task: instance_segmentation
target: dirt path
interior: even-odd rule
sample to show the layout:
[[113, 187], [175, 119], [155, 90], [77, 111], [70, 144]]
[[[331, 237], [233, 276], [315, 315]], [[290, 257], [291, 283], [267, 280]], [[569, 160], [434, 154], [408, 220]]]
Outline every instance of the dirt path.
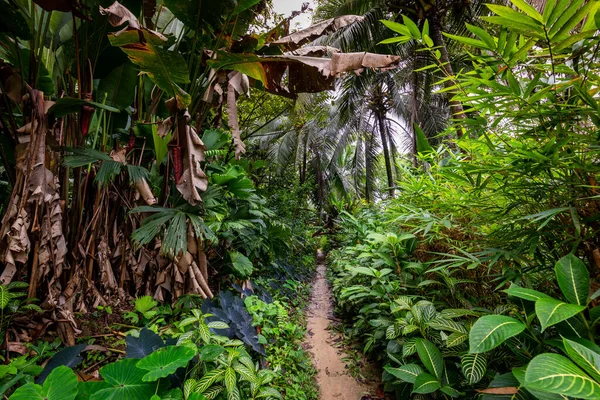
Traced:
[[326, 267], [323, 253], [319, 252], [317, 256], [317, 276], [312, 290], [311, 301], [307, 315], [307, 337], [306, 341], [318, 372], [317, 381], [320, 387], [322, 400], [358, 400], [365, 396], [376, 394], [377, 385], [360, 383], [350, 376], [342, 359], [344, 355], [342, 350], [337, 349], [333, 345], [334, 338], [331, 332], [327, 329], [331, 321], [332, 313], [332, 306], [331, 293], [325, 275]]

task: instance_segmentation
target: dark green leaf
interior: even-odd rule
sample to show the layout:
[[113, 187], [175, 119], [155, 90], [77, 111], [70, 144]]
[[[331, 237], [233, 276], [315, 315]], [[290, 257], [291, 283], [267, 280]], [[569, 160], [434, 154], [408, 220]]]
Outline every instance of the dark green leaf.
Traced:
[[555, 266], [555, 271], [558, 283], [561, 290], [567, 301], [574, 304], [583, 305], [587, 304], [587, 299], [590, 283], [588, 270], [582, 261], [571, 253], [558, 261]]
[[488, 315], [478, 319], [470, 330], [469, 338], [470, 344], [470, 353], [477, 353], [486, 352], [502, 344], [507, 339], [520, 333], [525, 329], [525, 325], [514, 319], [506, 316], [498, 315]]
[[549, 327], [576, 315], [585, 309], [585, 306], [581, 306], [574, 304], [565, 303], [555, 299], [549, 298], [551, 299], [541, 299], [535, 302], [535, 307], [536, 313], [541, 324], [542, 331]]
[[527, 368], [525, 376], [525, 387], [537, 390], [584, 399], [596, 399], [600, 398], [600, 385], [592, 379], [569, 360], [566, 357], [556, 354], [545, 353], [537, 356], [530, 362]]

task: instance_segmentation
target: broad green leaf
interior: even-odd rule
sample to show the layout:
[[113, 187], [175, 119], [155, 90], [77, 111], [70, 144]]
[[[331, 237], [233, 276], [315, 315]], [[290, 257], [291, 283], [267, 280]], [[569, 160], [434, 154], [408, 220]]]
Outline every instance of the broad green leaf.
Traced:
[[89, 400], [93, 394], [110, 386], [104, 381], [83, 381], [78, 383], [78, 391], [77, 396], [74, 400]]
[[77, 395], [78, 389], [78, 382], [77, 377], [71, 369], [65, 366], [59, 366], [53, 370], [44, 382], [43, 386], [32, 383], [28, 383], [16, 390], [10, 397], [11, 400], [74, 400]]
[[474, 354], [468, 354], [463, 356], [461, 360], [461, 368], [464, 375], [467, 379], [470, 385], [472, 385], [480, 381], [484, 376], [487, 369], [487, 361], [484, 355], [479, 353]]
[[216, 360], [218, 356], [225, 352], [227, 350], [223, 347], [218, 345], [209, 345], [211, 344], [203, 346], [200, 350], [200, 359], [203, 361], [208, 361], [210, 362]]
[[348, 268], [350, 272], [373, 277], [376, 277], [375, 273], [373, 269], [368, 267], [350, 267]]
[[582, 368], [593, 378], [598, 382], [600, 382], [600, 354], [585, 346], [584, 345], [568, 339], [563, 338], [563, 342], [567, 355], [578, 365]]
[[416, 344], [417, 352], [421, 361], [428, 371], [432, 374], [438, 379], [441, 379], [443, 373], [444, 367], [443, 357], [440, 351], [434, 344], [429, 341], [425, 339], [417, 339]]
[[66, 366], [59, 366], [51, 372], [44, 382], [43, 387], [44, 398], [48, 400], [65, 400], [74, 399], [77, 394], [77, 388], [78, 380], [73, 370]]
[[590, 283], [588, 270], [584, 263], [578, 258], [572, 254], [570, 254], [560, 259], [555, 266], [555, 272], [559, 286], [567, 301], [574, 304], [583, 305], [587, 304], [587, 299]]
[[535, 302], [535, 307], [536, 313], [539, 320], [543, 331], [548, 327], [570, 318], [584, 310], [586, 306], [578, 306], [580, 305], [565, 303], [552, 298], [548, 299], [541, 299]]
[[48, 113], [52, 114], [56, 117], [61, 117], [68, 114], [80, 112], [82, 110], [82, 106], [90, 106], [95, 108], [102, 109], [112, 112], [119, 112], [120, 110], [114, 107], [107, 105], [99, 103], [76, 98], [67, 97], [63, 97], [59, 99], [49, 108]]
[[528, 365], [525, 375], [525, 387], [546, 392], [558, 394], [583, 399], [596, 399], [600, 398], [600, 385], [587, 375], [567, 358], [557, 354], [545, 353], [535, 357]]
[[114, 69], [109, 75], [104, 78], [100, 79], [97, 92], [97, 98], [100, 102], [106, 94], [106, 103], [122, 110], [130, 106], [134, 100], [135, 88], [138, 83], [137, 72], [132, 64], [127, 61]]
[[156, 387], [156, 383], [152, 382], [143, 382], [143, 378], [147, 371], [137, 368], [136, 364], [141, 360], [130, 358], [106, 365], [100, 369], [100, 374], [108, 385], [108, 387], [95, 393], [89, 400], [118, 400], [122, 399], [135, 400], [147, 400], [155, 393]]
[[440, 391], [444, 393], [453, 398], [459, 398], [460, 396], [464, 396], [464, 394], [450, 386], [442, 386], [440, 389]]
[[488, 351], [500, 345], [507, 339], [520, 333], [525, 329], [525, 325], [518, 321], [510, 317], [499, 315], [487, 315], [478, 319], [470, 330], [469, 338], [470, 344], [470, 353], [479, 353]]
[[186, 62], [181, 53], [174, 51], [169, 51], [162, 47], [166, 45], [159, 37], [144, 30], [126, 30], [116, 35], [112, 34], [108, 36], [112, 45], [121, 48], [128, 56], [131, 61], [140, 68], [141, 71], [148, 74], [155, 84], [165, 92], [168, 97], [175, 97], [178, 102], [179, 108], [185, 108], [191, 101], [191, 97], [176, 84], [189, 83], [188, 68]]
[[233, 268], [236, 274], [237, 275], [242, 278], [248, 278], [252, 273], [254, 268], [252, 262], [244, 255], [236, 251], [233, 251], [228, 254], [230, 255]]
[[534, 290], [520, 287], [516, 285], [510, 285], [512, 286], [508, 289], [502, 291], [506, 293], [510, 296], [518, 297], [519, 298], [530, 301], [536, 301], [543, 298], [551, 298], [551, 297], [541, 292]]
[[407, 364], [396, 368], [389, 366], [384, 367], [385, 371], [397, 378], [403, 381], [414, 384], [417, 377], [423, 373], [423, 369], [419, 365], [415, 364]]
[[197, 354], [191, 347], [183, 346], [169, 346], [158, 349], [151, 354], [142, 359], [136, 364], [137, 368], [148, 371], [141, 379], [145, 382], [153, 382], [161, 378], [163, 378], [174, 373], [178, 368], [186, 366], [191, 359]]
[[436, 377], [427, 373], [421, 373], [415, 380], [413, 388], [413, 393], [425, 394], [432, 393], [441, 388], [440, 382], [436, 378]]

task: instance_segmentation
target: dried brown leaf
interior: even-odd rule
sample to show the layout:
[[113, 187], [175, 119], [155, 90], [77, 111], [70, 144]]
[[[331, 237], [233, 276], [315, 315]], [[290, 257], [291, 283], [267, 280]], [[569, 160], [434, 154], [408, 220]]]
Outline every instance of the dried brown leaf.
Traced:
[[517, 387], [502, 387], [500, 388], [491, 388], [480, 390], [475, 390], [479, 393], [489, 394], [506, 395], [510, 395], [517, 394], [519, 390]]
[[310, 42], [327, 33], [334, 32], [341, 28], [351, 24], [357, 21], [362, 21], [366, 17], [354, 15], [345, 15], [326, 20], [296, 32], [272, 42], [270, 44], [281, 44], [292, 50], [296, 49], [305, 44]]
[[190, 115], [186, 112], [184, 118], [180, 118], [178, 123], [181, 124], [178, 128], [183, 133], [185, 144], [182, 150], [185, 155], [183, 162], [183, 173], [176, 186], [178, 190], [187, 201], [194, 206], [202, 202], [200, 192], [206, 191], [208, 184], [208, 178], [202, 169], [201, 162], [205, 161], [205, 156], [204, 152], [206, 148], [204, 144], [194, 129], [189, 125]]
[[236, 99], [236, 89], [234, 85], [230, 81], [228, 85], [227, 102], [228, 120], [228, 124], [231, 130], [232, 134], [232, 139], [235, 151], [235, 158], [239, 160], [241, 157], [241, 155], [245, 153], [245, 146], [241, 138], [238, 119]]
[[284, 53], [284, 55], [300, 56], [321, 57], [327, 56], [332, 54], [341, 52], [341, 50], [337, 48], [328, 46], [308, 46], [304, 47], [288, 52]]
[[115, 1], [112, 5], [107, 8], [99, 7], [100, 14], [108, 16], [108, 22], [114, 27], [118, 27], [128, 22], [128, 29], [140, 29], [141, 27], [138, 20], [133, 13], [132, 13], [125, 7], [121, 4], [119, 2]]

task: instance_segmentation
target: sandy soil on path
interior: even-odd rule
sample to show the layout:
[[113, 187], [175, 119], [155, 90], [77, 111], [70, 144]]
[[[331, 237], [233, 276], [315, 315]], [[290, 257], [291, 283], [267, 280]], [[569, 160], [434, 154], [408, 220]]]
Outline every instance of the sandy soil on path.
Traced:
[[349, 375], [345, 364], [342, 360], [343, 352], [333, 346], [333, 337], [331, 331], [327, 330], [332, 318], [332, 309], [331, 292], [325, 277], [326, 268], [323, 254], [319, 253], [317, 257], [317, 276], [312, 290], [311, 301], [307, 315], [307, 336], [306, 340], [315, 365], [318, 372], [317, 381], [320, 387], [322, 400], [360, 400], [363, 396], [374, 395], [377, 389], [377, 384], [362, 384]]

